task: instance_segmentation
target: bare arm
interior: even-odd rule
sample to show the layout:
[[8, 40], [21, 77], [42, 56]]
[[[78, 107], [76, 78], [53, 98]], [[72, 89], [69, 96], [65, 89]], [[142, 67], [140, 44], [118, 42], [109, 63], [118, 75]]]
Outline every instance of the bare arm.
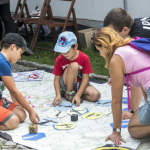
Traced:
[[146, 103], [147, 101], [147, 95], [143, 89], [142, 87], [142, 91], [145, 101]]
[[[109, 68], [109, 72], [111, 77], [112, 83], [112, 105], [113, 121], [113, 128], [120, 128], [121, 130], [122, 113], [122, 94], [124, 81], [125, 67], [124, 63], [122, 59], [119, 55], [114, 55], [110, 62]], [[122, 144], [121, 143], [120, 141], [125, 142], [121, 137], [121, 132], [112, 131], [114, 132], [106, 138], [105, 141], [108, 141], [110, 138], [112, 142], [118, 145]]]
[[54, 86], [56, 94], [57, 95], [55, 96], [60, 95], [60, 76], [55, 76], [54, 81]]
[[22, 109], [22, 107], [18, 102], [12, 95], [10, 92], [10, 94], [11, 98], [13, 102], [18, 103], [18, 104]]
[[131, 92], [131, 96], [130, 105], [131, 109], [135, 112], [139, 107], [142, 97], [142, 89], [140, 88], [135, 88], [130, 85]]
[[82, 81], [79, 89], [77, 93], [77, 94], [80, 98], [81, 96], [85, 90], [89, 81], [89, 74], [82, 74]]
[[109, 70], [109, 72], [111, 77], [111, 81], [112, 87], [111, 85], [112, 91], [112, 103], [111, 107], [112, 105], [113, 119], [113, 127], [116, 128], [121, 128], [122, 114], [122, 94], [124, 82], [124, 71], [123, 67], [124, 65], [123, 61], [121, 57], [117, 55], [114, 55], [110, 63]]
[[13, 102], [18, 103], [16, 99], [13, 97], [11, 93], [10, 94], [11, 98]]
[[56, 101], [57, 103], [57, 100], [60, 106], [61, 100], [60, 87], [60, 76], [55, 76], [54, 81], [54, 86], [56, 94], [56, 96], [52, 104], [55, 106], [57, 105]]

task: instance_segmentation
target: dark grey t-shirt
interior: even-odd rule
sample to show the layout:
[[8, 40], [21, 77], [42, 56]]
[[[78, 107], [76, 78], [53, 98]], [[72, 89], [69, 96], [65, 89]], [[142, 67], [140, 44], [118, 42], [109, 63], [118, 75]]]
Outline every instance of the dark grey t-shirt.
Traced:
[[150, 38], [150, 17], [141, 17], [143, 18], [138, 18], [134, 19], [134, 23], [129, 33], [130, 37], [134, 38], [135, 37], [137, 36], [140, 37]]
[[3, 4], [9, 3], [9, 0], [0, 0], [0, 5]]

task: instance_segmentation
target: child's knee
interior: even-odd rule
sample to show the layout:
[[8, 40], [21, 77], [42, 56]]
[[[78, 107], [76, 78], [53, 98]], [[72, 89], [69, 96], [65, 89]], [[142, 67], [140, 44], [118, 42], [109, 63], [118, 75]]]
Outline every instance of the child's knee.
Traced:
[[19, 117], [15, 115], [14, 115], [6, 122], [5, 127], [6, 125], [7, 129], [11, 130], [16, 128], [18, 125], [20, 121]]
[[96, 102], [100, 99], [101, 95], [99, 91], [97, 90], [95, 91], [93, 91], [92, 97], [92, 101], [95, 102]]
[[24, 109], [18, 106], [16, 107], [15, 108], [12, 112], [17, 116], [19, 117], [20, 122], [23, 122], [26, 118], [26, 113]]
[[74, 62], [73, 62], [69, 64], [68, 69], [75, 70], [79, 71], [78, 70], [78, 63]]
[[19, 116], [20, 122], [23, 122], [26, 118], [26, 113], [24, 109], [23, 109], [21, 110], [20, 110], [19, 114], [18, 118]]

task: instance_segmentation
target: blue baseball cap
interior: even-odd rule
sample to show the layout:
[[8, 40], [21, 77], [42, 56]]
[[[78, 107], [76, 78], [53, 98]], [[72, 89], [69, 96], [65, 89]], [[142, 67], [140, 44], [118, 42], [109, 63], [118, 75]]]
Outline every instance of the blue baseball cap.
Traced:
[[74, 33], [72, 32], [66, 31], [62, 33], [58, 36], [58, 38], [57, 42], [54, 48], [54, 51], [62, 53], [66, 53], [70, 50], [71, 46], [77, 43], [77, 39]]

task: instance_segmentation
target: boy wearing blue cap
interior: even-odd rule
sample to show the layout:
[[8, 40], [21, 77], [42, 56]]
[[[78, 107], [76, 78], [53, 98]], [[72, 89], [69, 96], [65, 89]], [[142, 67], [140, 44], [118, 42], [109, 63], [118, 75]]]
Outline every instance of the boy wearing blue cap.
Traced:
[[58, 104], [60, 105], [61, 101], [61, 96], [65, 96], [67, 100], [73, 103], [76, 103], [76, 106], [79, 106], [82, 100], [81, 97], [82, 95], [82, 98], [89, 101], [94, 102], [98, 101], [100, 98], [100, 92], [95, 88], [89, 84], [89, 73], [93, 73], [90, 61], [87, 55], [76, 49], [78, 48], [77, 39], [74, 33], [66, 31], [59, 35], [57, 42], [55, 46], [54, 51], [61, 53], [61, 55], [57, 57], [54, 68], [53, 73], [55, 75], [54, 84], [55, 89], [56, 93], [56, 96], [53, 102], [54, 107]]
[[[37, 118], [39, 121], [39, 117], [37, 114], [29, 105], [22, 95], [18, 90], [16, 87], [16, 86], [11, 74], [11, 67], [10, 63], [16, 63], [21, 57], [22, 52], [25, 55], [30, 55], [34, 53], [28, 49], [27, 46], [27, 45], [23, 37], [18, 34], [14, 33], [7, 33], [1, 43], [0, 61], [0, 130], [8, 130], [13, 129], [17, 127], [19, 123], [24, 121], [26, 117], [26, 114], [25, 109], [29, 114], [29, 115], [31, 122], [36, 123], [38, 123]], [[3, 92], [5, 85], [9, 91], [12, 98], [13, 102], [10, 101], [5, 98], [2, 97], [2, 90]]]

